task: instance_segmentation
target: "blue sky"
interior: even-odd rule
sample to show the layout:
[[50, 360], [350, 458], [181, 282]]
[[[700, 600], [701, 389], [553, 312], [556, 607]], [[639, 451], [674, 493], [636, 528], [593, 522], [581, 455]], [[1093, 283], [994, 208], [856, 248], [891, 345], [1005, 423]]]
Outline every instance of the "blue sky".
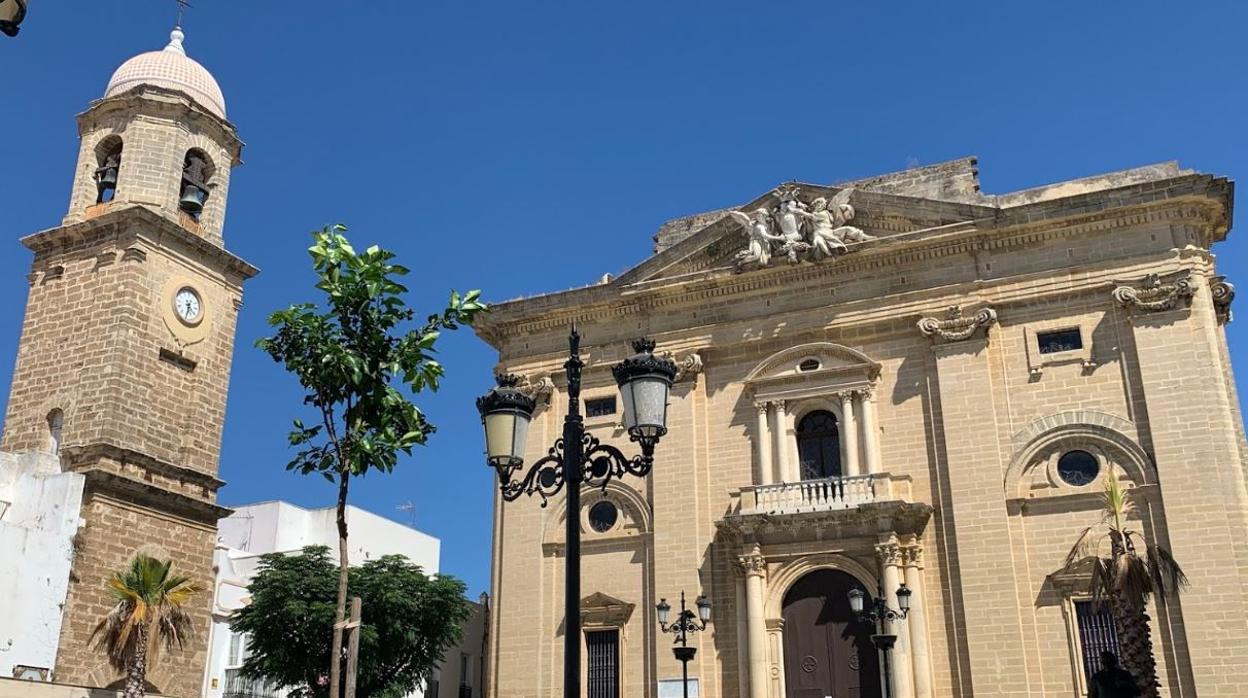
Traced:
[[[264, 271], [246, 286], [221, 464], [226, 505], [279, 497], [307, 506], [331, 505], [333, 492], [324, 480], [288, 474], [285, 434], [301, 403], [296, 384], [252, 345], [271, 310], [312, 297], [306, 233], [327, 223], [346, 222], [355, 241], [391, 247], [414, 270], [412, 302], [421, 311], [438, 309], [450, 288], [480, 287], [493, 300], [582, 285], [643, 260], [657, 227], [672, 217], [747, 201], [785, 180], [829, 182], [978, 154], [984, 191], [994, 193], [1164, 160], [1237, 179], [1248, 175], [1248, 44], [1242, 40], [1248, 5], [1240, 2], [856, 3], [604, 2], [199, 2], [186, 19], [187, 52], [215, 73], [247, 148], [232, 181], [225, 238], [229, 248]], [[126, 57], [165, 45], [173, 16], [173, 0], [35, 1], [19, 39], [0, 39], [0, 298], [0, 399], [5, 399], [19, 333], [30, 257], [16, 238], [57, 224], [64, 213], [76, 150], [75, 115], [101, 94], [111, 73]], [[441, 392], [419, 400], [442, 431], [392, 476], [371, 476], [354, 486], [352, 503], [406, 522], [397, 506], [412, 501], [416, 526], [443, 539], [442, 569], [463, 577], [473, 594], [488, 588], [492, 473], [484, 466], [473, 398], [489, 386], [493, 352], [468, 332], [447, 336], [442, 348], [449, 375]], [[1216, 249], [1222, 271], [1247, 290], [1244, 232], [1232, 230], [1231, 240]], [[1248, 319], [1228, 326], [1241, 377], [1248, 373]]]

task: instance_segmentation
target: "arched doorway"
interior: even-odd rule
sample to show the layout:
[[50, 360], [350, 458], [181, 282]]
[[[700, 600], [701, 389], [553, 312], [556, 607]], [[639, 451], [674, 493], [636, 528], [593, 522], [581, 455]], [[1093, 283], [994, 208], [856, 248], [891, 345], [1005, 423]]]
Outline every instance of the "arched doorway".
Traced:
[[850, 608], [847, 594], [853, 587], [863, 588], [861, 583], [851, 575], [838, 570], [824, 569], [811, 572], [797, 581], [785, 595], [782, 611], [785, 671], [787, 698], [882, 698], [878, 653], [871, 640], [872, 625], [857, 620]]

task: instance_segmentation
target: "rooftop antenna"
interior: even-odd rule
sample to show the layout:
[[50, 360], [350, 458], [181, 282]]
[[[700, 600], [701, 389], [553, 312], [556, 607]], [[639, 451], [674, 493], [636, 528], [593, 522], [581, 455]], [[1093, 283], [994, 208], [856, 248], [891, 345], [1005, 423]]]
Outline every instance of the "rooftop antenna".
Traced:
[[396, 507], [397, 510], [404, 512], [409, 515], [409, 525], [414, 528], [415, 526], [415, 504], [409, 500]]

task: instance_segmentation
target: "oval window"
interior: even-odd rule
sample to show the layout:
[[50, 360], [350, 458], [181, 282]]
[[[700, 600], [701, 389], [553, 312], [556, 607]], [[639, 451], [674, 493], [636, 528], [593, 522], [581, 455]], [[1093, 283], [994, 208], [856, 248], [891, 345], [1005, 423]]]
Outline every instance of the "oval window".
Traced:
[[603, 533], [612, 529], [615, 525], [618, 519], [618, 511], [615, 505], [609, 501], [604, 500], [598, 502], [591, 507], [588, 513], [588, 520], [590, 528], [596, 532]]
[[1087, 451], [1073, 450], [1063, 454], [1059, 459], [1057, 465], [1058, 476], [1068, 485], [1077, 486], [1084, 486], [1093, 482], [1099, 474], [1100, 465], [1096, 457]]

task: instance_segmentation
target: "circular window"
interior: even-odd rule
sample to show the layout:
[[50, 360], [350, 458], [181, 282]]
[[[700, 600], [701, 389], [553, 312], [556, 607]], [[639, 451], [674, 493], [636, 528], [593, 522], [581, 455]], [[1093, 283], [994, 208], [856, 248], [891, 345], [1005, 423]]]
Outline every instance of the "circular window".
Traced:
[[1057, 465], [1057, 472], [1062, 481], [1069, 485], [1076, 486], [1084, 486], [1093, 482], [1099, 473], [1100, 467], [1098, 460], [1090, 453], [1080, 450], [1075, 450], [1064, 453], [1059, 459]]
[[615, 525], [618, 519], [618, 510], [612, 502], [604, 500], [598, 502], [591, 507], [588, 514], [588, 518], [589, 526], [596, 532], [603, 533], [612, 529]]

